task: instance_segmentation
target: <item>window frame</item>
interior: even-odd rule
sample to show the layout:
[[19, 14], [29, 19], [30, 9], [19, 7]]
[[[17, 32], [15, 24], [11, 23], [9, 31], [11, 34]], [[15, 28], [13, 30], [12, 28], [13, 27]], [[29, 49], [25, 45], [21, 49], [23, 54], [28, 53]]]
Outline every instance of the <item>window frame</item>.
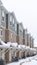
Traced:
[[15, 21], [13, 17], [13, 26]]
[[6, 11], [2, 10], [2, 22], [5, 21], [5, 12]]
[[17, 24], [15, 22], [15, 31], [17, 31]]
[[10, 26], [12, 26], [12, 15], [10, 15]]

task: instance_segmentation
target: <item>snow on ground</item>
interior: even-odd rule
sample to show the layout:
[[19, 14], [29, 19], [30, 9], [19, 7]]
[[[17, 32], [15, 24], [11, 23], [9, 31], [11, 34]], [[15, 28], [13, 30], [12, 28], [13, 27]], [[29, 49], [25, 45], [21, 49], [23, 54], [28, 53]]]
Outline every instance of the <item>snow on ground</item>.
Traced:
[[17, 62], [14, 62], [6, 65], [20, 65], [20, 63], [23, 65], [37, 65], [37, 55], [35, 56], [24, 59], [22, 59]]
[[6, 65], [20, 65], [19, 62], [14, 62], [12, 63]]
[[32, 61], [23, 63], [22, 65], [37, 65], [37, 61], [33, 60]]

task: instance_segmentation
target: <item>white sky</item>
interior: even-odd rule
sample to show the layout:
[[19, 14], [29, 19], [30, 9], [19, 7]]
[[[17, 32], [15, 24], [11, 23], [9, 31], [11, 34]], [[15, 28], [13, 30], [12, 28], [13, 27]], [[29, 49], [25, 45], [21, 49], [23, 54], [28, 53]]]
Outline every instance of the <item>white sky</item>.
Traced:
[[37, 0], [2, 0], [3, 4], [6, 8], [7, 10], [12, 12], [13, 10], [15, 14], [18, 21], [23, 23], [24, 28], [27, 28], [29, 33], [33, 36], [35, 40], [34, 41], [35, 46], [37, 46]]

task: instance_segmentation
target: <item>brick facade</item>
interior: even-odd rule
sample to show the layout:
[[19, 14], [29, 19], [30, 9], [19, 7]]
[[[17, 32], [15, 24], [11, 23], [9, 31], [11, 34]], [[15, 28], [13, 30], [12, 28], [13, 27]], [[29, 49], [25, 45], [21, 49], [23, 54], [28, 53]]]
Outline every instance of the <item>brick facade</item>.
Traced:
[[5, 41], [8, 42], [16, 42], [16, 36], [17, 36], [15, 32], [11, 31], [6, 29], [5, 32]]

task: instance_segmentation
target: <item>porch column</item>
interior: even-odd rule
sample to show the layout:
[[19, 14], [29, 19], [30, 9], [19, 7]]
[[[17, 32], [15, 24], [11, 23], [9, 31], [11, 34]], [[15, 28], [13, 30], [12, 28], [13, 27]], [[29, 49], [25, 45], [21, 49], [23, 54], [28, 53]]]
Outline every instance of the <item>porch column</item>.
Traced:
[[13, 51], [9, 50], [9, 62], [11, 62], [12, 58], [11, 54], [12, 52]]
[[27, 57], [27, 51], [25, 51], [25, 57]]
[[1, 52], [2, 59], [5, 59], [5, 50], [4, 48]]
[[21, 52], [23, 51], [19, 51], [19, 58], [23, 58], [20, 56], [22, 56]]
[[1, 55], [1, 48], [0, 51], [0, 60], [2, 56]]

